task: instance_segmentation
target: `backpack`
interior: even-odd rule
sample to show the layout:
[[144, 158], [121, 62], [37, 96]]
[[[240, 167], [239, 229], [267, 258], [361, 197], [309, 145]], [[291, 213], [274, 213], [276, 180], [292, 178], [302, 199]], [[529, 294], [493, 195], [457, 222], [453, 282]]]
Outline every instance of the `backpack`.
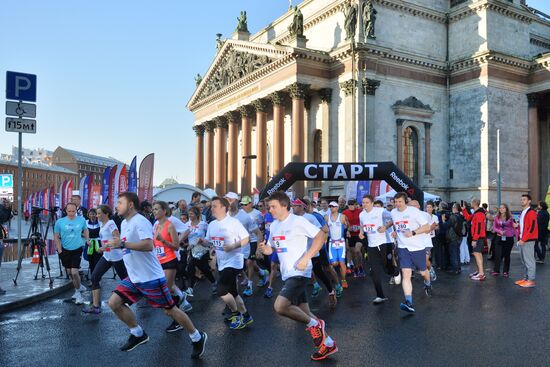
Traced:
[[2, 224], [8, 222], [12, 217], [11, 210], [3, 205], [1, 203], [0, 205], [0, 224]]

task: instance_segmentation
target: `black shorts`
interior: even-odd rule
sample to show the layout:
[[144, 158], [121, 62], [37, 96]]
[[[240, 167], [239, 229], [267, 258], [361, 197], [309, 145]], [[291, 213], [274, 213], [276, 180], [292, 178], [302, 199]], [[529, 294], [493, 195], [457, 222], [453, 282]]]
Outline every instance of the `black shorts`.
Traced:
[[319, 252], [319, 261], [322, 266], [329, 266], [329, 263], [327, 249], [325, 245], [324, 245]]
[[250, 254], [248, 258], [250, 260], [256, 260], [256, 256], [257, 248], [258, 245], [257, 242], [252, 242], [248, 245], [250, 245]]
[[280, 292], [279, 295], [287, 299], [294, 305], [298, 306], [302, 304], [307, 303], [307, 294], [306, 289], [310, 281], [310, 278], [299, 276], [288, 278], [284, 283], [283, 287]]
[[355, 248], [355, 244], [357, 243], [361, 243], [362, 246], [366, 247], [366, 236], [364, 240], [361, 240], [359, 236], [351, 236], [348, 240], [348, 247], [353, 248]]
[[81, 258], [83, 250], [83, 248], [80, 248], [75, 250], [71, 250], [63, 249], [60, 255], [59, 256], [63, 267], [68, 268], [80, 269]]
[[476, 242], [476, 246], [472, 248], [472, 252], [475, 253], [483, 253], [484, 247], [484, 240], [483, 238], [481, 239], [476, 240], [478, 241], [474, 241], [472, 242]]
[[177, 269], [178, 267], [178, 262], [177, 258], [162, 264], [161, 265], [163, 269], [163, 270], [172, 269]]
[[219, 272], [218, 288], [217, 293], [220, 297], [224, 296], [229, 293], [233, 295], [234, 297], [238, 296], [237, 279], [238, 275], [241, 273], [242, 269], [237, 269], [229, 267], [224, 269]]

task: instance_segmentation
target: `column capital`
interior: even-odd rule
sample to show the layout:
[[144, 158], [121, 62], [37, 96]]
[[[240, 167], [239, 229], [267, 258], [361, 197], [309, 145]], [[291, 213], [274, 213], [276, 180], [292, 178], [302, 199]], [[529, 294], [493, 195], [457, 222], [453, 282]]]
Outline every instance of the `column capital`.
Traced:
[[216, 128], [221, 129], [225, 129], [228, 127], [228, 123], [226, 118], [221, 116], [219, 117], [214, 118]]
[[213, 133], [216, 127], [216, 122], [214, 121], [208, 121], [203, 124], [205, 128], [206, 132]]
[[296, 99], [305, 99], [310, 86], [309, 84], [298, 83], [294, 83], [287, 87], [291, 98]]
[[268, 105], [268, 101], [264, 99], [259, 99], [252, 102], [252, 106], [255, 108], [256, 112], [266, 112]]
[[254, 112], [252, 107], [248, 105], [244, 105], [246, 106], [241, 106], [238, 108], [241, 118], [251, 118]]
[[224, 118], [226, 119], [228, 124], [238, 122], [239, 116], [239, 114], [235, 111], [231, 111], [224, 114]]
[[529, 93], [531, 94], [527, 94], [528, 107], [538, 107], [539, 105], [540, 97], [538, 93]]
[[322, 102], [327, 103], [331, 103], [332, 99], [332, 89], [330, 88], [323, 88], [319, 90], [318, 89], [318, 94], [321, 99]]
[[200, 137], [204, 136], [205, 130], [205, 126], [203, 125], [194, 125], [192, 128], [196, 134], [196, 136]]
[[357, 87], [357, 80], [353, 79], [350, 79], [350, 80], [340, 83], [340, 87], [342, 91], [343, 90], [346, 96], [348, 96], [355, 92], [355, 91]]
[[285, 99], [285, 95], [283, 92], [279, 91], [278, 91], [270, 94], [269, 97], [270, 98], [273, 105], [281, 105], [283, 104]]
[[379, 86], [381, 81], [372, 79], [365, 78], [362, 80], [363, 90], [363, 94], [371, 95], [375, 95], [376, 90]]

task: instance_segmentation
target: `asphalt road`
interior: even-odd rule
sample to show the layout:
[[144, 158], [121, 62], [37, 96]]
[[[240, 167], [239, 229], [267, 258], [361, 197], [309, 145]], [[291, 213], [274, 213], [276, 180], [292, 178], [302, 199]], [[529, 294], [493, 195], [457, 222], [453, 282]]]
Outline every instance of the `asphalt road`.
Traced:
[[[514, 254], [510, 279], [490, 278], [481, 284], [467, 280], [468, 266], [459, 277], [441, 273], [434, 285], [434, 297], [429, 299], [423, 295], [420, 278], [414, 281], [416, 314], [410, 316], [399, 309], [402, 293], [400, 286], [387, 286], [390, 302], [376, 307], [370, 303], [375, 294], [370, 279], [353, 279], [335, 311], [328, 309], [325, 292], [311, 302], [315, 313], [326, 321], [328, 331], [338, 344], [340, 352], [325, 362], [311, 362], [309, 357], [313, 350], [311, 341], [303, 326], [275, 315], [272, 309], [273, 300], [264, 299], [260, 292], [245, 301], [255, 321], [250, 328], [239, 331], [230, 331], [222, 320], [223, 303], [218, 298], [211, 296], [208, 283], [200, 283], [192, 300], [194, 308], [190, 315], [198, 327], [209, 334], [208, 350], [202, 361], [189, 360], [191, 347], [188, 336], [183, 332], [168, 334], [164, 331], [171, 321], [161, 311], [135, 305], [139, 321], [152, 340], [128, 354], [117, 350], [125, 341], [129, 332], [106, 307], [100, 316], [82, 315], [79, 307], [67, 302], [72, 293], [68, 292], [56, 298], [0, 316], [0, 366], [246, 366], [306, 366], [318, 363], [329, 366], [549, 366], [550, 335], [549, 306], [550, 264], [538, 266], [538, 288], [521, 289], [512, 283], [520, 274], [519, 256]], [[104, 283], [105, 300], [114, 285], [113, 280]]]

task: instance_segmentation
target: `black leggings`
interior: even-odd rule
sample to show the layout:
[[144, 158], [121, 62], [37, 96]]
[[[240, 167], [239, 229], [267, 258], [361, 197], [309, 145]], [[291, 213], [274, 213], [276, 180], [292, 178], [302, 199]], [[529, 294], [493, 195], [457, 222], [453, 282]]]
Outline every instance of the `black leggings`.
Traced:
[[330, 280], [323, 270], [323, 264], [321, 260], [320, 256], [311, 259], [313, 267], [313, 271], [317, 279], [321, 281], [325, 286], [326, 287], [328, 292], [331, 293], [333, 290]]
[[504, 242], [499, 235], [493, 242], [494, 252], [494, 272], [500, 273], [501, 262], [503, 258], [504, 260], [503, 272], [508, 274], [510, 266], [510, 256], [514, 243], [514, 237], [507, 237]]
[[95, 267], [91, 277], [92, 285], [92, 290], [100, 289], [100, 282], [103, 275], [113, 266], [117, 274], [121, 280], [128, 277], [127, 272], [123, 260], [112, 262], [107, 260], [102, 256], [97, 263]]
[[372, 279], [374, 284], [377, 296], [385, 299], [382, 286], [382, 278], [385, 273], [384, 265], [386, 261], [386, 254], [387, 246], [385, 244], [375, 247], [367, 247], [368, 261], [371, 268]]
[[212, 273], [211, 269], [209, 265], [209, 259], [210, 261], [209, 253], [205, 253], [200, 259], [197, 259], [192, 256], [189, 257], [188, 265], [187, 269], [187, 273], [191, 283], [191, 288], [193, 288], [198, 280], [195, 275], [195, 268], [199, 269], [203, 274], [211, 283], [215, 283], [215, 279]]

